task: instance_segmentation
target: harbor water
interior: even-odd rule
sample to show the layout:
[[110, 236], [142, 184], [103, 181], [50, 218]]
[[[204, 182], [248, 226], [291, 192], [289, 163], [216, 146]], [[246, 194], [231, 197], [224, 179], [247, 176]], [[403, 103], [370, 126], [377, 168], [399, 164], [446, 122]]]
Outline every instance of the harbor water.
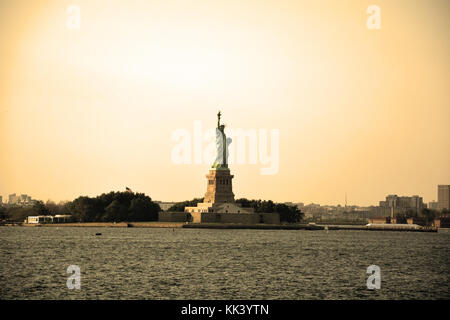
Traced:
[[[338, 230], [320, 231], [294, 230], [234, 230], [167, 228], [105, 228], [83, 227], [45, 228], [0, 227], [0, 299], [287, 299], [450, 299], [450, 233], [428, 233]], [[381, 289], [367, 289], [367, 268], [373, 264], [380, 268]], [[80, 271], [80, 289], [69, 289], [66, 282], [72, 274], [67, 272], [68, 267], [76, 265]]]

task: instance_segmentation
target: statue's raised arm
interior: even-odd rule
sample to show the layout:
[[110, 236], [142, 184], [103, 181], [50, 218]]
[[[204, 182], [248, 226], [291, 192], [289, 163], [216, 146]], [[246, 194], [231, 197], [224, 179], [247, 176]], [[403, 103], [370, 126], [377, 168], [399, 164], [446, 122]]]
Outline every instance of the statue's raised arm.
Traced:
[[220, 126], [220, 122], [221, 114], [220, 109], [217, 115], [218, 119], [217, 127], [219, 128]]

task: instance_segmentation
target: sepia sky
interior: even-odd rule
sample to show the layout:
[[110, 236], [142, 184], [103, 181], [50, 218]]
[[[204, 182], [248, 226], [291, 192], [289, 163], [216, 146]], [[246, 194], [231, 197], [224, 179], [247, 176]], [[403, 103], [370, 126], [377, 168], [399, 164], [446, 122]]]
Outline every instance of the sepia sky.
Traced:
[[[230, 165], [236, 197], [325, 204], [343, 204], [347, 193], [348, 204], [375, 205], [388, 194], [423, 196], [425, 201], [437, 200], [437, 184], [450, 184], [450, 36], [450, 4], [449, 0], [268, 1], [264, 0], [190, 1], [153, 0], [149, 1], [77, 0], [34, 1], [4, 0], [0, 2], [0, 191], [4, 201], [9, 193], [26, 193], [37, 199], [70, 200], [81, 195], [93, 196], [113, 190], [130, 189], [148, 194], [153, 200], [178, 201], [204, 196], [209, 163], [176, 164], [170, 156], [176, 143], [171, 138], [174, 130], [185, 129], [194, 134], [194, 121], [201, 121], [205, 130], [216, 125], [218, 108], [228, 128], [279, 130], [279, 168], [277, 174], [261, 175], [261, 162]], [[367, 7], [374, 4], [381, 8], [381, 30], [367, 28]], [[80, 29], [72, 29], [67, 26], [69, 5], [80, 7]]]

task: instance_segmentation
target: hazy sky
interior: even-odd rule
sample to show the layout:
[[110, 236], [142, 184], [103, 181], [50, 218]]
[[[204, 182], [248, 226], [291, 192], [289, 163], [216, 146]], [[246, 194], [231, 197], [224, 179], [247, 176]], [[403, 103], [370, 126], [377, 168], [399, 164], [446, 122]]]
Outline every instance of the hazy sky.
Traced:
[[[201, 121], [205, 129], [214, 127], [219, 106], [228, 128], [279, 130], [279, 171], [272, 175], [261, 175], [262, 164], [231, 164], [236, 198], [242, 197], [325, 204], [344, 204], [346, 192], [349, 204], [374, 205], [388, 194], [410, 195], [420, 194], [426, 202], [437, 199], [437, 184], [450, 184], [450, 65], [450, 1], [444, 0], [263, 1], [205, 1], [117, 1], [75, 0], [33, 1], [1, 0], [0, 6], [0, 195], [26, 193], [37, 199], [70, 200], [81, 195], [93, 196], [113, 190], [124, 190], [126, 186], [149, 195], [156, 200], [181, 200], [204, 196], [209, 163], [176, 165], [170, 156], [176, 143], [170, 138], [176, 130], [185, 129], [194, 134], [194, 121]], [[367, 7], [374, 4], [381, 8], [381, 30], [367, 29]], [[69, 29], [66, 24], [70, 15], [66, 10], [72, 4], [80, 7], [80, 29]]]

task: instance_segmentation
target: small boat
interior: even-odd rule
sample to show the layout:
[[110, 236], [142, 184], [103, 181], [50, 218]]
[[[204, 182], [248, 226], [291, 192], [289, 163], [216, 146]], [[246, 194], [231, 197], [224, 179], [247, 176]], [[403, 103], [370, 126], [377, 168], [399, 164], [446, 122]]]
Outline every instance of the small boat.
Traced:
[[97, 233], [94, 235], [98, 236], [103, 234], [102, 233]]

